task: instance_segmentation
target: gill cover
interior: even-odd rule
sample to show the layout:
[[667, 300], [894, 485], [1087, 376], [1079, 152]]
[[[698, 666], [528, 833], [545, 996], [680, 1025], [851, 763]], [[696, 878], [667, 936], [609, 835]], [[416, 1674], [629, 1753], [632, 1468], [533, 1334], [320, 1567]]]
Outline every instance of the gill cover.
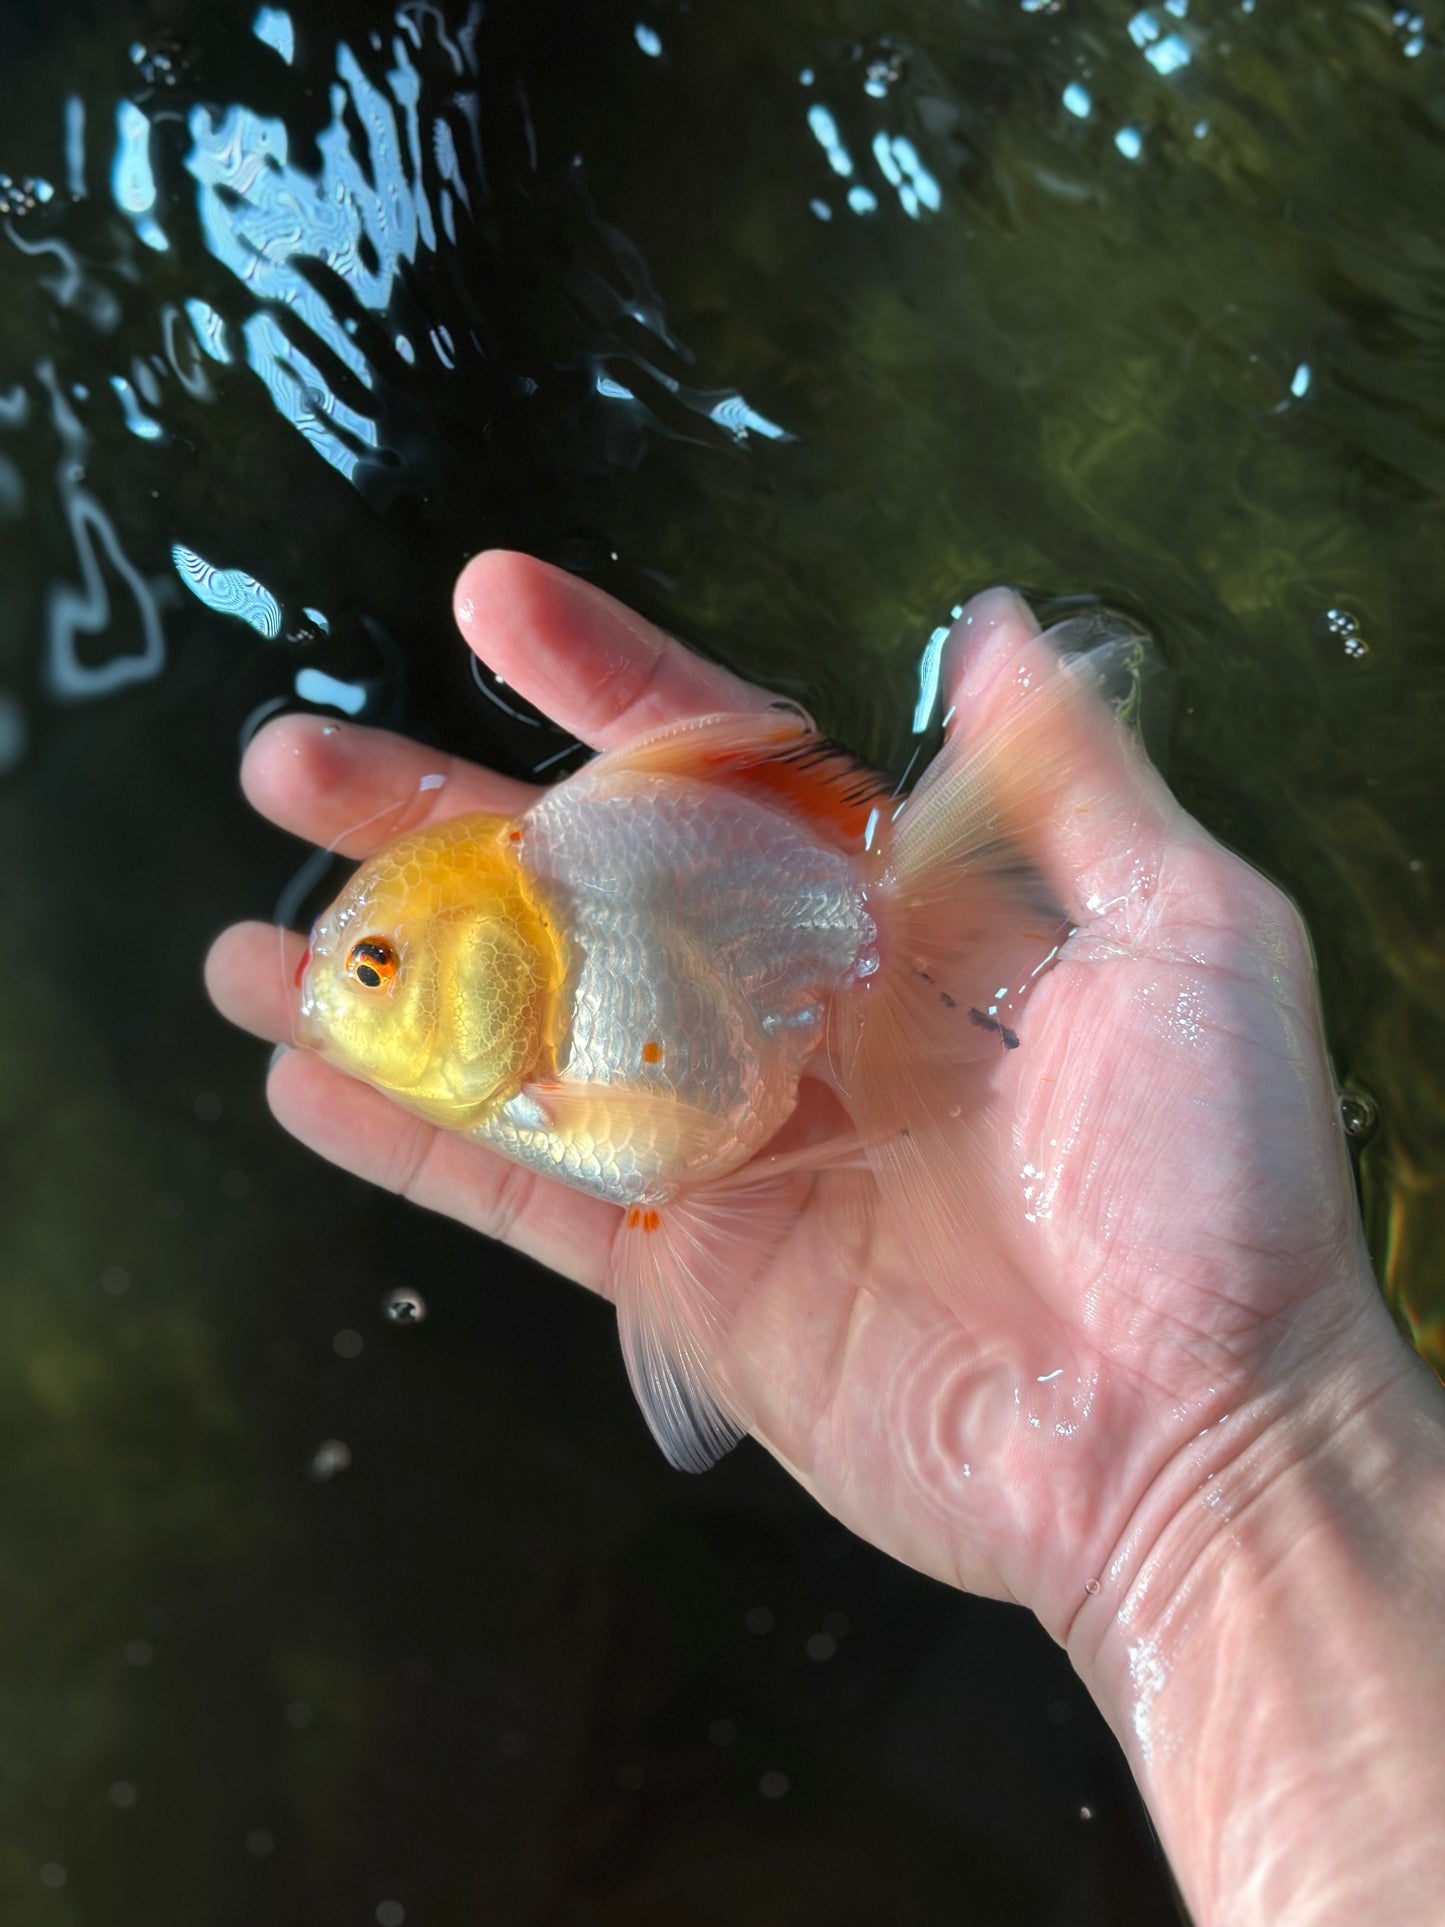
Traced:
[[[466, 1130], [491, 1106], [516, 1092], [525, 1077], [550, 1064], [555, 1050], [556, 998], [566, 970], [561, 938], [529, 886], [515, 855], [512, 824], [500, 817], [471, 815], [401, 837], [366, 860], [315, 927], [302, 984], [298, 1040], [438, 1124]], [[376, 958], [389, 952], [394, 969], [376, 968]]]

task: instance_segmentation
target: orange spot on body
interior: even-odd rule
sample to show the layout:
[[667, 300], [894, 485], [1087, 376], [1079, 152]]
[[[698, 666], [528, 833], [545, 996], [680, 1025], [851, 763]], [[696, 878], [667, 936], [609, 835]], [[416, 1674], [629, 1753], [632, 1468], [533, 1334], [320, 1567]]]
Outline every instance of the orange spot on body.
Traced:
[[648, 1209], [642, 1215], [642, 1228], [647, 1232], [654, 1232], [658, 1229], [659, 1221], [659, 1213], [654, 1209]]
[[514, 843], [522, 841], [523, 833], [520, 829], [514, 829], [509, 832], [509, 841]]
[[663, 1046], [657, 1040], [649, 1040], [642, 1047], [641, 1055], [643, 1063], [653, 1065], [660, 1063], [663, 1058]]

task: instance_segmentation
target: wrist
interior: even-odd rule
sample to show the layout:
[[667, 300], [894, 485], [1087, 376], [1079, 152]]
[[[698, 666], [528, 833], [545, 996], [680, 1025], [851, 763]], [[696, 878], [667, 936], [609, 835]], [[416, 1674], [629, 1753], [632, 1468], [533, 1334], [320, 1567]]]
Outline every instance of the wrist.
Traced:
[[1153, 1486], [1071, 1626], [1068, 1650], [1122, 1742], [1200, 1927], [1221, 1923], [1320, 1923], [1372, 1917], [1389, 1879], [1393, 1921], [1433, 1918], [1438, 1896], [1421, 1885], [1413, 1913], [1409, 1880], [1445, 1791], [1434, 1713], [1445, 1685], [1445, 1645], [1437, 1628], [1445, 1579], [1445, 1396], [1371, 1296], [1330, 1342], [1260, 1395], [1217, 1417], [1180, 1451]]

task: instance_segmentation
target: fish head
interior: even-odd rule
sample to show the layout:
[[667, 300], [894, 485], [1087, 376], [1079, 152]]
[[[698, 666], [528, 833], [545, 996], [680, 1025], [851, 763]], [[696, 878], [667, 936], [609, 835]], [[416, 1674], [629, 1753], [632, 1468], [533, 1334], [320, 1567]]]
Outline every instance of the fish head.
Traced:
[[468, 815], [400, 838], [368, 857], [315, 926], [303, 970], [297, 1040], [348, 1073], [377, 1087], [434, 1122], [455, 1129], [469, 1129], [495, 1103], [511, 1096], [545, 1056], [565, 967], [560, 936], [529, 888], [512, 846], [513, 830], [504, 818]]

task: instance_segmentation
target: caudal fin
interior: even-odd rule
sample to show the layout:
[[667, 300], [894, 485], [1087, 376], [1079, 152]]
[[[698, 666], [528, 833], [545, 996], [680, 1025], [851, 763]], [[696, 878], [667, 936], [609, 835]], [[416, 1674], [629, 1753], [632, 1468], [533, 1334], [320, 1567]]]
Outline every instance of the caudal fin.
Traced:
[[[1023, 1207], [1005, 1196], [1010, 1171], [1007, 1118], [999, 1099], [1029, 1048], [1029, 996], [1070, 932], [1065, 910], [1028, 853], [1063, 788], [1070, 750], [1069, 710], [1085, 698], [1077, 677], [1062, 672], [1058, 650], [1041, 637], [1019, 658], [1019, 688], [997, 727], [977, 743], [948, 743], [888, 826], [880, 855], [884, 875], [872, 894], [880, 933], [880, 965], [874, 976], [835, 1001], [831, 1056], [840, 1091], [866, 1144], [876, 1177], [880, 1223], [921, 1284], [950, 1301], [1001, 1290], [998, 1228]], [[1089, 670], [1118, 679], [1122, 651], [1138, 641], [1113, 635], [1089, 653]]]

